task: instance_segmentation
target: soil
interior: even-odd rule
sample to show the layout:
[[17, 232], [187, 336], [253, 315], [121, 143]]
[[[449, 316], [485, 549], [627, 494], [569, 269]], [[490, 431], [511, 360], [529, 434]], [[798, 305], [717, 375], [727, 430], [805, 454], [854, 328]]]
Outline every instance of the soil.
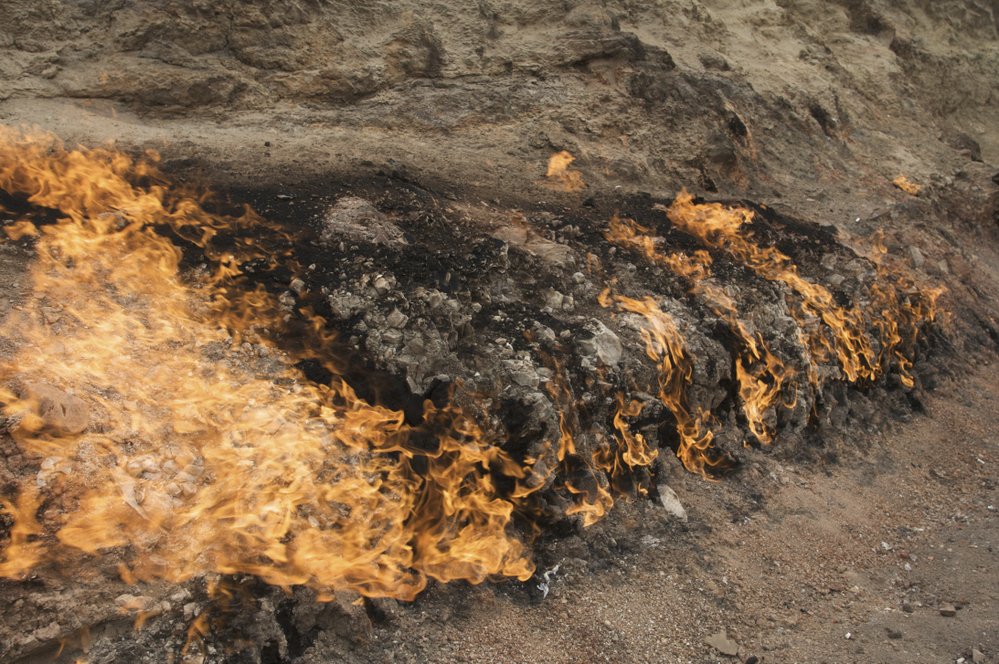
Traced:
[[[472, 372], [476, 340], [514, 336], [535, 320], [577, 333], [583, 316], [602, 321], [619, 335], [638, 367], [643, 349], [595, 305], [596, 283], [572, 284], [587, 251], [596, 251], [612, 273], [670, 293], [669, 280], [604, 252], [602, 224], [617, 210], [648, 221], [654, 201], [667, 200], [683, 187], [708, 198], [747, 201], [760, 211], [759, 231], [799, 258], [804, 273], [827, 278], [819, 260], [827, 254], [848, 259], [878, 229], [886, 234], [889, 256], [926, 283], [943, 284], [945, 314], [908, 399], [896, 385], [851, 392], [808, 434], [738, 453], [742, 466], [716, 483], [684, 471], [674, 458], [656, 467], [656, 483], [671, 486], [686, 510], [687, 521], [670, 514], [657, 499], [620, 499], [605, 519], [548, 533], [534, 545], [539, 573], [528, 583], [434, 584], [411, 604], [379, 599], [355, 606], [351, 596], [321, 605], [304, 589], [288, 595], [250, 579], [206, 642], [203, 661], [999, 662], [999, 385], [996, 380], [997, 297], [999, 295], [999, 4], [977, 0], [837, 0], [836, 2], [665, 0], [658, 2], [5, 1], [0, 7], [0, 122], [54, 131], [68, 142], [156, 150], [174, 179], [210, 185], [268, 215], [319, 232], [317, 222], [348, 195], [394, 222], [413, 224], [403, 247], [385, 217], [342, 231], [399, 280], [392, 288], [407, 296], [454, 268], [473, 299], [501, 282], [486, 282], [504, 243], [514, 247], [509, 270], [522, 294], [537, 281], [569, 294], [576, 289], [579, 310], [543, 314], [531, 298], [506, 306], [510, 321], [472, 320], [469, 352], [414, 370], [382, 345], [358, 339], [358, 373], [381, 371], [400, 394], [396, 408], [428, 388], [435, 372]], [[0, 659], [31, 661], [162, 661], [178, 657], [194, 613], [209, 605], [202, 580], [175, 587], [117, 581], [110, 569], [99, 586], [45, 570], [22, 582], [0, 581]], [[0, 244], [0, 312], [30, 297], [24, 273], [33, 253], [28, 242]], [[301, 245], [301, 260], [342, 269], [356, 283], [370, 266], [347, 266], [353, 246]], [[548, 156], [569, 150], [586, 186], [582, 191], [561, 191], [544, 177]], [[141, 594], [160, 612], [135, 633], [121, 596]], [[733, 270], [725, 276], [754, 301], [769, 297], [766, 287]], [[725, 350], [700, 330], [697, 308], [681, 309], [708, 355]], [[345, 339], [358, 335], [356, 314], [335, 317]], [[356, 304], [383, 324], [393, 307]], [[532, 231], [520, 235], [505, 228], [515, 212]], [[898, 175], [923, 187], [916, 196], [892, 184]], [[722, 629], [737, 646], [738, 655], [723, 655]], [[2, 438], [4, 459], [17, 454], [9, 438]]]

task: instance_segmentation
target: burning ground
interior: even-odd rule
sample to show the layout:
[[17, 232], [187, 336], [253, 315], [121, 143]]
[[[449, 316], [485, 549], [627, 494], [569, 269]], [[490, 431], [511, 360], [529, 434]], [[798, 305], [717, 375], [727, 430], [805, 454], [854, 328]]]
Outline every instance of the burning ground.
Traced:
[[[822, 440], [836, 431], [876, 426], [919, 407], [953, 345], [936, 308], [943, 289], [920, 279], [888, 254], [883, 237], [845, 242], [830, 230], [791, 220], [754, 203], [705, 203], [682, 191], [672, 200], [589, 197], [586, 207], [507, 209], [445, 198], [406, 182], [320, 183], [289, 193], [241, 190], [213, 196], [172, 184], [154, 166], [155, 155], [132, 157], [108, 150], [63, 149], [54, 137], [5, 131], [2, 163], [5, 227], [10, 242], [34, 253], [26, 296], [4, 323], [5, 502], [6, 540], [0, 572], [18, 588], [56, 578], [95, 599], [118, 583], [135, 584], [92, 612], [12, 640], [6, 655], [42, 654], [57, 639], [105, 658], [115, 656], [116, 637], [92, 639], [90, 628], [126, 614], [144, 627], [139, 641], [175, 658], [296, 658], [328, 631], [356, 641], [358, 624], [381, 620], [433, 584], [492, 581], [528, 602], [548, 596], [560, 546], [615, 515], [615, 504], [661, 503], [686, 520], [669, 483], [685, 472], [714, 482], [738, 473], [772, 445], [787, 457], [819, 458], [832, 453]], [[548, 168], [551, 187], [578, 191], [583, 178], [558, 154]]]

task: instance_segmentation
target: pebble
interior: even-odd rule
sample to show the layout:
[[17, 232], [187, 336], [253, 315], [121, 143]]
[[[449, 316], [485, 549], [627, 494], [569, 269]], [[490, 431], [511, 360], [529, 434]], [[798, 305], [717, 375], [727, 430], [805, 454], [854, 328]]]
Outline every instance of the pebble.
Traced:
[[950, 617], [956, 616], [957, 611], [955, 607], [950, 604], [944, 604], [939, 607], [939, 612], [941, 616]]
[[386, 324], [393, 328], [400, 329], [406, 326], [409, 319], [410, 318], [397, 309], [394, 309], [386, 318]]
[[665, 484], [658, 484], [658, 490], [660, 503], [666, 511], [684, 522], [688, 522], [688, 516], [675, 491], [669, 486]]
[[738, 655], [739, 647], [735, 641], [729, 638], [724, 627], [722, 630], [708, 637], [705, 641], [706, 644], [712, 647], [722, 654], [728, 656], [734, 656]]

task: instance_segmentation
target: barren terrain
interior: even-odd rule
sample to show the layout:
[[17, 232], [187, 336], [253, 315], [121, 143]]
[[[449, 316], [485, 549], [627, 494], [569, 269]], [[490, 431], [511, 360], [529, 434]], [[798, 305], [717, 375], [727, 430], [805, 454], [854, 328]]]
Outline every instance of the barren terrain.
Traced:
[[[613, 389], [627, 389], [649, 403], [656, 379], [636, 324], [598, 299], [605, 286], [635, 297], [651, 292], [671, 306], [697, 358], [690, 398], [722, 414], [716, 447], [737, 462], [714, 482], [686, 470], [670, 449], [660, 410], [643, 407], [637, 425], [662, 454], [634, 479], [650, 492], [621, 491], [608, 514], [589, 526], [546, 493], [541, 533], [530, 545], [537, 571], [528, 581], [434, 582], [411, 603], [341, 592], [325, 603], [303, 586], [284, 592], [248, 575], [233, 575], [228, 604], [208, 594], [219, 575], [207, 574], [183, 583], [121, 581], [116, 566], [122, 554], [41, 566], [20, 580], [0, 580], [0, 659], [15, 661], [482, 662], [999, 662], [999, 428], [996, 353], [999, 336], [999, 4], [979, 0], [798, 2], [679, 0], [652, 2], [322, 2], [87, 2], [11, 0], [0, 7], [0, 123], [54, 132], [71, 145], [113, 145], [131, 155], [154, 149], [169, 179], [214, 189], [225, 205], [246, 203], [296, 235], [293, 260], [309, 269], [300, 288], [280, 271], [259, 281], [292, 301], [315, 302], [342, 342], [348, 379], [367, 397], [419, 418], [421, 398], [438, 399], [456, 381], [455, 398], [536, 457], [571, 408], [545, 389], [562, 374], [591, 427], [577, 442], [589, 454], [611, 420]], [[766, 422], [777, 429], [773, 445], [742, 445], [748, 424], [735, 411], [723, 317], [685, 292], [676, 276], [605, 236], [616, 212], [661, 232], [666, 247], [698, 246], [653, 206], [669, 203], [683, 188], [704, 199], [750, 206], [757, 215], [751, 230], [792, 257], [805, 277], [828, 287], [839, 301], [863, 304], [878, 271], [866, 257], [876, 231], [884, 234], [887, 264], [927, 287], [943, 286], [939, 316], [914, 345], [913, 388], [896, 368], [868, 384], [835, 378]], [[798, 362], [783, 290], [712, 247], [720, 282], [768, 344]], [[31, 309], [31, 238], [0, 244], [0, 314]], [[0, 426], [0, 498], [41, 468]], [[583, 189], [544, 177], [548, 158], [562, 149], [571, 152]], [[211, 631], [191, 650], [189, 629], [201, 612], [214, 616]], [[236, 348], [231, 362], [257, 371], [257, 348]], [[4, 335], [0, 353], [14, 358], [24, 345]], [[135, 602], [152, 612], [136, 631]], [[669, 487], [687, 515], [669, 509]], [[918, 186], [910, 191], [893, 183], [900, 175]]]

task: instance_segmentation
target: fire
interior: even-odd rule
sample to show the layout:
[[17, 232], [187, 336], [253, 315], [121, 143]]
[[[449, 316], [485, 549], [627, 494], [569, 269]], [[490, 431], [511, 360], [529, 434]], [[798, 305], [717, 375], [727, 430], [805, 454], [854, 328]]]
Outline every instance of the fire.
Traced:
[[[264, 221], [249, 211], [237, 219], [209, 213], [195, 197], [178, 193], [157, 173], [151, 158], [136, 160], [110, 150], [65, 149], [54, 137], [25, 135], [0, 129], [0, 188], [40, 209], [55, 210], [55, 224], [28, 216], [5, 228], [12, 239], [36, 235], [37, 256], [30, 273], [32, 297], [1, 325], [0, 336], [17, 350], [0, 361], [0, 401], [18, 447], [40, 466], [0, 508], [16, 520], [0, 555], [0, 577], [19, 578], [39, 564], [118, 549], [126, 561], [125, 578], [180, 582], [206, 573], [251, 574], [277, 586], [307, 585], [321, 591], [348, 588], [364, 595], [413, 599], [430, 579], [479, 582], [496, 575], [528, 579], [534, 570], [527, 548], [511, 526], [518, 501], [536, 489], [525, 482], [532, 468], [502, 452], [497, 439], [456, 408], [428, 408], [421, 426], [406, 425], [402, 413], [363, 401], [339, 376], [327, 384], [308, 382], [293, 365], [308, 354], [283, 352], [269, 337], [291, 317], [268, 292], [238, 288], [245, 260], [275, 260], [249, 239], [221, 251], [211, 241], [224, 229], [262, 229]], [[44, 385], [48, 399], [80, 401], [88, 414], [82, 426], [60, 427], [57, 415], [48, 414], [32, 385]], [[182, 270], [182, 253], [170, 234], [199, 246], [212, 269]], [[336, 370], [318, 341], [318, 358]], [[313, 336], [321, 337], [321, 321], [314, 321]], [[500, 492], [499, 481], [516, 488]]]
[[586, 187], [580, 172], [569, 168], [575, 157], [565, 150], [552, 154], [549, 159], [546, 174], [550, 185], [563, 191], [570, 192], [580, 191]]
[[[814, 361], [819, 364], [833, 357], [847, 381], [875, 380], [886, 373], [893, 363], [904, 384], [912, 386], [913, 380], [908, 370], [911, 364], [907, 354], [913, 352], [920, 326], [925, 322], [934, 320], [937, 290], [912, 290], [903, 301], [894, 287], [876, 283], [872, 289], [872, 303], [867, 312], [856, 306], [840, 306], [827, 288], [803, 278], [789, 257], [774, 247], [758, 245], [744, 229], [753, 221], [753, 211], [739, 207], [729, 207], [716, 203], [695, 204], [691, 195], [683, 190], [668, 208], [661, 206], [675, 227], [697, 238], [709, 247], [724, 251], [764, 279], [783, 284], [798, 297], [797, 307], [792, 312], [803, 330], [807, 345]], [[875, 337], [868, 332], [873, 327], [879, 331]], [[821, 321], [823, 328], [812, 322]], [[812, 372], [813, 381], [819, 374]]]
[[548, 358], [554, 368], [555, 379], [545, 385], [553, 402], [560, 406], [559, 423], [559, 439], [556, 452], [556, 458], [563, 488], [571, 497], [574, 503], [565, 510], [567, 516], [579, 515], [584, 527], [589, 527], [604, 517], [614, 504], [614, 499], [601, 476], [599, 467], [578, 454], [574, 432], [580, 429], [577, 406], [568, 383], [564, 376], [564, 369], [555, 358]]
[[649, 261], [666, 267], [682, 278], [693, 295], [701, 297], [715, 315], [725, 321], [741, 345], [740, 354], [736, 361], [736, 378], [739, 384], [739, 397], [748, 428], [761, 443], [767, 444], [773, 441], [772, 427], [767, 424], [768, 414], [777, 401], [786, 380], [794, 375], [793, 371], [771, 353], [760, 334], [750, 332], [745, 322], [739, 318], [735, 301], [723, 290], [712, 282], [711, 257], [705, 250], [699, 250], [690, 255], [679, 253], [664, 254], [659, 250], [650, 230], [630, 219], [625, 219], [615, 215], [611, 220], [607, 235], [608, 240], [624, 247], [640, 251]]
[[913, 196], [917, 196], [922, 191], [923, 187], [920, 185], [913, 182], [907, 177], [904, 175], [898, 175], [892, 182], [897, 188]]
[[[710, 428], [714, 419], [711, 413], [689, 403], [687, 391], [693, 373], [694, 359], [687, 351], [684, 339], [672, 317], [661, 309], [652, 297], [636, 299], [606, 291], [599, 298], [604, 307], [614, 302], [621, 310], [642, 316], [646, 322], [640, 333], [645, 344], [647, 357], [656, 363], [658, 368], [658, 397], [675, 418], [678, 440], [677, 455], [687, 470], [709, 476], [708, 469], [721, 461], [710, 449], [714, 435]], [[620, 398], [614, 424], [624, 445], [618, 451], [621, 460], [626, 466], [647, 465], [654, 460], [656, 451], [649, 450], [643, 436], [632, 434], [624, 418], [636, 416], [640, 408], [636, 402], [626, 402]], [[612, 470], [616, 467], [611, 459], [605, 457], [603, 466]]]

